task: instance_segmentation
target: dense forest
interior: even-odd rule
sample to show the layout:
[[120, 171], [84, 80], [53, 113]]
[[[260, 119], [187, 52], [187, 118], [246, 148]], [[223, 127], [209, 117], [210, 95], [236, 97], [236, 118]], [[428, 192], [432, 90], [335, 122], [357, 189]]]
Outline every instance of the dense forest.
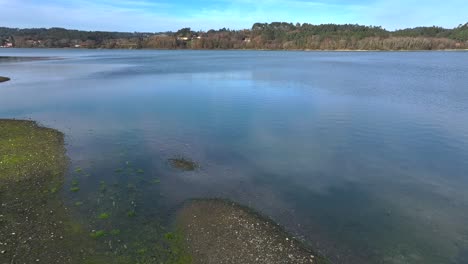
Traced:
[[291, 50], [430, 50], [453, 49], [468, 49], [468, 23], [449, 30], [441, 27], [419, 27], [393, 31], [389, 31], [381, 27], [346, 24], [342, 25], [330, 24], [315, 25], [309, 24], [275, 22], [273, 23], [255, 23], [251, 29], [239, 30], [224, 29], [194, 32], [189, 28], [184, 28], [176, 32], [152, 33], [132, 33], [68, 30], [61, 28], [53, 28], [21, 29], [0, 27], [0, 46], [8, 47], [71, 48], [95, 48], [156, 49], [268, 49]]

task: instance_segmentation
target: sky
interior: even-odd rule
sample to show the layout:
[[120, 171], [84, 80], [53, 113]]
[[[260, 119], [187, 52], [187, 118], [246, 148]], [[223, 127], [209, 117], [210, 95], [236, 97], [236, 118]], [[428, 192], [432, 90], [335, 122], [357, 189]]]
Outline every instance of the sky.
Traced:
[[283, 22], [320, 24], [327, 23], [342, 24], [346, 23], [382, 26], [387, 29], [391, 30], [419, 26], [430, 26], [434, 25], [452, 28], [468, 22], [468, 0], [314, 0], [203, 0], [199, 1], [181, 0], [0, 0], [0, 26], [24, 28], [37, 27], [62, 27], [71, 29], [140, 32], [155, 32], [174, 31], [184, 27], [190, 27], [194, 30], [203, 30], [224, 28], [237, 29], [251, 28], [252, 24], [256, 22]]

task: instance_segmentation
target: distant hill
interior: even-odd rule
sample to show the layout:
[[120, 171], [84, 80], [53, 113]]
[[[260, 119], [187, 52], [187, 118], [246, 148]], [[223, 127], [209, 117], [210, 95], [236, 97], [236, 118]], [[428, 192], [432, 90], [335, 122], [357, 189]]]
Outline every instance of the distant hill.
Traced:
[[313, 25], [308, 23], [296, 24], [280, 22], [272, 23], [255, 23], [251, 29], [237, 30], [224, 29], [194, 32], [189, 28], [184, 28], [176, 32], [152, 33], [142, 33], [89, 31], [71, 30], [60, 28], [41, 28], [23, 29], [0, 27], [0, 47], [43, 48], [102, 48], [111, 49], [115, 48], [126, 49], [263, 49], [286, 50], [430, 50], [453, 49], [468, 49], [468, 23], [464, 24], [452, 29], [448, 29], [440, 27], [420, 27], [389, 31], [381, 27], [346, 24], [342, 25], [332, 24]]

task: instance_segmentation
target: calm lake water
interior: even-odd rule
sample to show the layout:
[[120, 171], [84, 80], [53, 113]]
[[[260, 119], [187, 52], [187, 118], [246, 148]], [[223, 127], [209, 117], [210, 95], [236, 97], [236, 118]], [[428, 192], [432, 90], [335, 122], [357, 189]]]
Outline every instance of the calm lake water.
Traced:
[[[0, 56], [49, 57], [53, 59], [31, 61], [0, 59], [0, 75], [11, 77], [12, 81], [0, 85], [0, 118], [17, 118], [38, 120], [42, 124], [65, 132], [71, 166], [62, 195], [76, 219], [89, 229], [122, 229], [122, 239], [131, 245], [148, 244], [154, 240], [153, 234], [169, 229], [175, 212], [186, 199], [209, 197], [227, 198], [252, 207], [273, 219], [337, 263], [468, 263], [468, 52], [345, 52], [178, 51], [36, 50], [2, 49]], [[170, 167], [167, 160], [174, 157], [185, 157], [198, 162], [201, 168], [192, 172], [183, 172]], [[110, 212], [111, 218], [105, 225], [93, 219], [101, 212]], [[80, 192], [69, 191], [73, 180], [79, 181]], [[136, 217], [127, 217], [128, 212], [134, 212]]]

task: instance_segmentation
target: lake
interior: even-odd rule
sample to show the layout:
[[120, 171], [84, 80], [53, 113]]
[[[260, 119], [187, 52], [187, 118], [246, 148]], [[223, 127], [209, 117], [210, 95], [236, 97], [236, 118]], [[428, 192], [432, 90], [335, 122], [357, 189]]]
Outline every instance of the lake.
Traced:
[[[36, 57], [34, 60], [0, 58], [0, 75], [10, 77], [12, 81], [0, 84], [0, 118], [32, 119], [65, 133], [70, 166], [62, 196], [74, 217], [89, 230], [104, 228], [93, 216], [104, 211], [112, 214], [107, 227], [123, 230], [122, 239], [135, 245], [152, 243], [154, 234], [170, 228], [174, 214], [188, 198], [226, 198], [251, 207], [274, 220], [336, 263], [468, 263], [468, 52], [291, 52], [269, 51], [161, 51], [1, 49], [0, 56]], [[200, 167], [194, 171], [181, 171], [171, 167], [167, 159], [179, 157], [196, 161]], [[80, 186], [80, 192], [69, 191], [77, 180]], [[111, 217], [134, 212], [136, 217]]]

